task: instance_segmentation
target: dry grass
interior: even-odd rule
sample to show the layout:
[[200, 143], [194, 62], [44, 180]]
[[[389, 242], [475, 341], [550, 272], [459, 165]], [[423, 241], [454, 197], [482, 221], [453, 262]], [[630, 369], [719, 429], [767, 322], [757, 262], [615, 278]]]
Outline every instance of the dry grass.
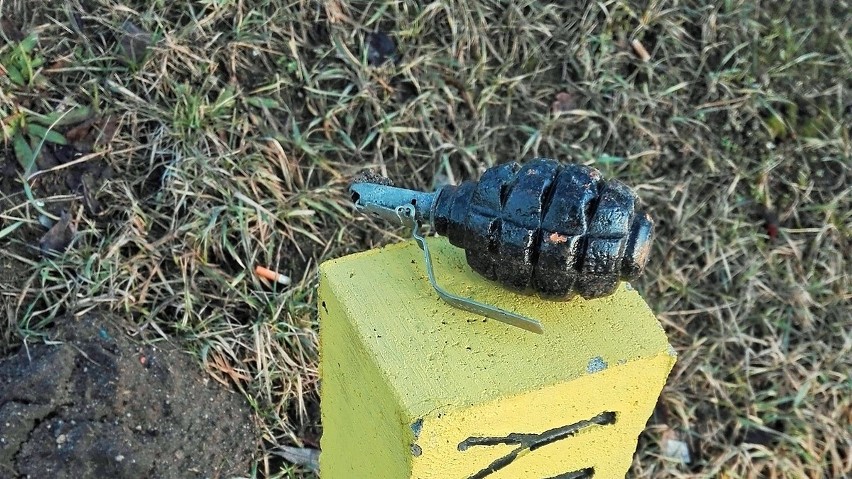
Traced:
[[[21, 111], [48, 114], [82, 104], [121, 119], [114, 139], [98, 148], [115, 173], [97, 195], [108, 211], [95, 220], [81, 213], [76, 246], [64, 256], [42, 260], [28, 248], [40, 212], [33, 198], [10, 194], [0, 208], [2, 261], [20, 273], [0, 283], [7, 318], [3, 347], [40, 333], [56, 315], [105, 305], [133, 317], [145, 335], [179, 338], [215, 376], [243, 391], [255, 410], [265, 438], [254, 475], [261, 477], [308, 477], [306, 472], [280, 466], [270, 453], [277, 445], [317, 445], [315, 271], [319, 261], [394, 240], [394, 235], [351, 215], [343, 189], [352, 174], [368, 165], [415, 189], [473, 177], [492, 164], [542, 155], [591, 164], [635, 187], [658, 222], [658, 237], [648, 276], [638, 285], [666, 327], [680, 358], [634, 460], [635, 477], [732, 477], [836, 478], [852, 476], [852, 337], [850, 265], [852, 222], [852, 49], [848, 2], [676, 2], [583, 2], [397, 1], [208, 0], [204, 1], [0, 0], [3, 29], [39, 33], [36, 54], [46, 59], [30, 85], [16, 86], [0, 69], [0, 119]], [[391, 32], [398, 43], [399, 61], [374, 68], [366, 63], [365, 35], [376, 30]], [[694, 462], [683, 466], [662, 457], [661, 441], [674, 435], [689, 444]], [[270, 266], [294, 277], [293, 289], [272, 288], [251, 274], [255, 263]], [[778, 213], [778, 237], [766, 233], [767, 211]], [[1, 41], [0, 59], [16, 42]], [[146, 59], [138, 53], [149, 40], [152, 46]]]

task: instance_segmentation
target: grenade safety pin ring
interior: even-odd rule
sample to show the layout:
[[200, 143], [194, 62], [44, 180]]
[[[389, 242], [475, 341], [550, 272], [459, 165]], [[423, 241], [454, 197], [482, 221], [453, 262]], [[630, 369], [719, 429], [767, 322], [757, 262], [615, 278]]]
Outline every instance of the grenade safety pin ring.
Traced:
[[539, 333], [542, 326], [533, 320], [467, 299], [451, 295], [440, 289], [435, 282], [427, 246], [418, 230], [420, 224], [429, 222], [438, 234], [447, 236], [451, 244], [465, 250], [467, 262], [474, 271], [513, 290], [533, 290], [546, 297], [567, 297], [576, 293], [587, 299], [603, 297], [614, 293], [620, 281], [637, 279], [645, 269], [653, 235], [653, 222], [648, 214], [637, 210], [637, 198], [631, 189], [617, 180], [605, 181], [598, 170], [583, 165], [563, 164], [551, 159], [538, 158], [521, 165], [514, 161], [487, 169], [478, 181], [465, 181], [458, 185], [448, 185], [430, 194], [389, 186], [387, 180], [373, 178], [357, 181], [350, 186], [350, 193], [357, 209], [388, 221], [412, 227], [414, 237], [424, 252], [430, 281], [442, 299], [457, 307]]

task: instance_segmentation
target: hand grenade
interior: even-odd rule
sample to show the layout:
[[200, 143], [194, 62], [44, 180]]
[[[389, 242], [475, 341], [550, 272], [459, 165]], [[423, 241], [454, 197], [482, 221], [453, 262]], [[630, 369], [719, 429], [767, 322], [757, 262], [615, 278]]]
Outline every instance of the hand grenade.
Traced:
[[521, 165], [515, 161], [487, 169], [479, 180], [445, 186], [432, 193], [417, 192], [389, 186], [386, 181], [355, 182], [349, 189], [357, 209], [393, 221], [400, 221], [399, 208], [404, 205], [412, 211], [412, 221], [430, 223], [438, 234], [446, 236], [453, 245], [465, 250], [467, 262], [474, 271], [513, 290], [534, 290], [547, 297], [569, 297], [577, 293], [587, 299], [611, 295], [620, 281], [634, 280], [642, 274], [648, 258], [654, 225], [649, 215], [638, 210], [637, 197], [627, 186], [616, 180], [604, 180], [598, 170], [578, 164], [562, 164], [552, 159], [538, 158]]

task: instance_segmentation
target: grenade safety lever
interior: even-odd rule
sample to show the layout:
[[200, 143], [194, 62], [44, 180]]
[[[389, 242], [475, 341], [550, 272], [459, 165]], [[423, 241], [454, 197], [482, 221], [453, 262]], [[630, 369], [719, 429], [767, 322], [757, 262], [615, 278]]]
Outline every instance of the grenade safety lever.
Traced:
[[397, 207], [397, 213], [400, 219], [410, 227], [413, 237], [423, 252], [425, 261], [427, 274], [430, 282], [437, 294], [446, 302], [454, 307], [495, 319], [532, 332], [543, 333], [543, 329], [540, 322], [502, 309], [449, 293], [438, 285], [434, 275], [432, 264], [431, 255], [428, 249], [428, 244], [419, 232], [420, 225], [416, 221], [416, 209], [412, 204]]
[[[411, 226], [417, 241], [419, 224], [430, 223], [437, 233], [448, 237], [450, 243], [465, 250], [467, 262], [473, 270], [514, 290], [533, 290], [547, 297], [564, 297], [576, 293], [588, 299], [606, 296], [614, 292], [619, 282], [637, 279], [644, 271], [653, 235], [653, 222], [647, 214], [637, 211], [637, 197], [627, 186], [616, 180], [604, 181], [598, 170], [581, 165], [560, 163], [552, 159], [538, 158], [521, 165], [514, 161], [487, 169], [479, 180], [445, 186], [431, 194], [389, 186], [385, 182], [359, 181], [350, 186], [350, 193], [357, 209], [390, 222]], [[541, 328], [536, 321], [466, 299], [455, 297], [461, 301], [452, 305], [489, 317], [534, 331]], [[443, 299], [448, 300], [434, 281], [427, 250], [421, 236], [418, 243], [424, 251], [431, 282]], [[501, 317], [503, 313], [511, 315], [513, 319]]]

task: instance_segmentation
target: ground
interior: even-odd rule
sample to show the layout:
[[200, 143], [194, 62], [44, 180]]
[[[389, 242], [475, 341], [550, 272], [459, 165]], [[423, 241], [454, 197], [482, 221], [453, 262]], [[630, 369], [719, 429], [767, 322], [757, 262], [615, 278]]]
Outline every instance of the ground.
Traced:
[[[852, 229], [852, 49], [848, 1], [635, 2], [348, 1], [214, 0], [155, 2], [8, 0], [0, 3], [0, 119], [4, 128], [0, 156], [0, 305], [7, 318], [0, 328], [0, 354], [42, 341], [60, 319], [95, 307], [110, 311], [150, 339], [177, 341], [210, 376], [243, 395], [262, 431], [255, 466], [244, 475], [262, 477], [312, 477], [306, 468], [281, 463], [282, 446], [318, 446], [316, 267], [322, 260], [400, 240], [401, 230], [354, 215], [345, 192], [349, 180], [366, 167], [391, 178], [397, 185], [421, 189], [477, 177], [488, 165], [545, 156], [591, 165], [635, 188], [645, 208], [657, 221], [657, 236], [645, 277], [635, 283], [660, 319], [680, 357], [640, 444], [631, 474], [636, 477], [842, 477], [852, 475], [852, 347], [850, 241]], [[270, 284], [252, 274], [259, 264], [293, 277], [291, 287]], [[665, 455], [675, 439], [684, 442], [691, 456], [688, 464]]]
[[220, 387], [211, 379], [202, 375], [199, 367], [178, 349], [168, 344], [148, 345], [131, 343], [120, 323], [104, 315], [89, 313], [81, 318], [64, 317], [49, 338], [55, 344], [34, 344], [19, 350], [17, 354], [0, 362], [0, 478], [96, 478], [185, 477], [189, 478], [232, 477], [246, 474], [256, 447], [251, 412], [243, 398]]

